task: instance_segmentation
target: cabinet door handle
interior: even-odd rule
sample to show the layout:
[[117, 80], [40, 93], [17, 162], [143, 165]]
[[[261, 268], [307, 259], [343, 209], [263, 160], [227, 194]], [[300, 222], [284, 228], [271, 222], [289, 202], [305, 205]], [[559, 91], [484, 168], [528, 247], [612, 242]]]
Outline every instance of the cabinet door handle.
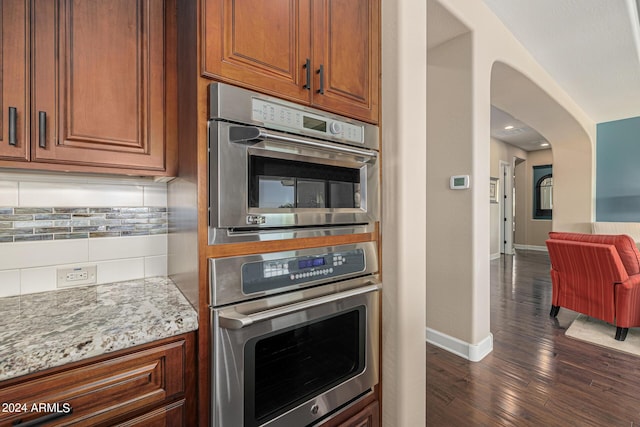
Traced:
[[320, 94], [324, 94], [324, 69], [323, 65], [320, 65], [318, 72], [319, 76], [320, 76], [320, 80], [318, 93]]
[[9, 145], [16, 146], [17, 144], [16, 126], [17, 124], [17, 108], [13, 107], [9, 107], [8, 112], [9, 125], [8, 136], [8, 141]]
[[311, 64], [310, 59], [307, 58], [305, 64], [303, 65], [303, 69], [304, 67], [306, 71], [306, 82], [304, 86], [303, 84], [303, 89], [310, 90], [311, 88]]
[[39, 118], [39, 147], [44, 148], [46, 148], [46, 112], [42, 111], [41, 110], [38, 114]]

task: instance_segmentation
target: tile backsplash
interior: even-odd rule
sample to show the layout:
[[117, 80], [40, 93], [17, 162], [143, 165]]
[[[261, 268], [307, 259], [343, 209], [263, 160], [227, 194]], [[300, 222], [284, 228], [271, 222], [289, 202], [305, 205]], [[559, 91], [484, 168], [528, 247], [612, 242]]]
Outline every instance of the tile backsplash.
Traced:
[[0, 207], [0, 243], [15, 242], [87, 238], [108, 237], [137, 236], [167, 233], [167, 207], [147, 207], [8, 207]]
[[46, 291], [56, 289], [56, 273], [58, 268], [71, 268], [93, 265], [97, 266], [97, 284], [146, 277], [166, 275], [168, 222], [166, 184], [142, 178], [7, 171], [0, 170], [0, 297]]

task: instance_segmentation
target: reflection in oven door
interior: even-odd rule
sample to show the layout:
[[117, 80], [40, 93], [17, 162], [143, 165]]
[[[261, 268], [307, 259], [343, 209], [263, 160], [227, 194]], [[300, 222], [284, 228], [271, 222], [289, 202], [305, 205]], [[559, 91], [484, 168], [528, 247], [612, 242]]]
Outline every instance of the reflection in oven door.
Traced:
[[[364, 286], [338, 291], [330, 286], [322, 287], [336, 291], [307, 299], [308, 294], [321, 292], [318, 288], [212, 309], [213, 341], [214, 349], [212, 357], [213, 391], [213, 418], [215, 426], [306, 426], [318, 421], [369, 392], [378, 381], [377, 365], [378, 345], [378, 303], [380, 284], [364, 284]], [[286, 300], [295, 301], [285, 305], [279, 305]]]

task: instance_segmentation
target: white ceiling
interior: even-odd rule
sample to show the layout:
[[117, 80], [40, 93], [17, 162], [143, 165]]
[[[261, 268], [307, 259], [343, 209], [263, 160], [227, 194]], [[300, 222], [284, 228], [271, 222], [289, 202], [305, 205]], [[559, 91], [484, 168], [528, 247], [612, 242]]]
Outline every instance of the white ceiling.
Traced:
[[[638, 15], [640, 0], [483, 0], [535, 59], [585, 112], [595, 123], [599, 123], [640, 116], [640, 21]], [[504, 112], [493, 107], [491, 117], [492, 136], [529, 151], [544, 148], [539, 145], [543, 137], [533, 129]], [[430, 48], [469, 30], [434, 0], [428, 0], [427, 27], [428, 31], [427, 44]], [[514, 125], [514, 130], [504, 131], [506, 125]]]
[[488, 6], [540, 64], [596, 123], [640, 116], [640, 23], [638, 18], [639, 0], [483, 0]]

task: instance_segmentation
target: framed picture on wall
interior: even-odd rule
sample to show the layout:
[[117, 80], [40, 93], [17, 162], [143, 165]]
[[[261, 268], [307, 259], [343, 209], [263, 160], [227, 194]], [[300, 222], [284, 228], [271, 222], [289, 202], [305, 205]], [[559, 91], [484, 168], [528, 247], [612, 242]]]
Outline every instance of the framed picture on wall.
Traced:
[[499, 179], [495, 177], [491, 177], [490, 180], [489, 194], [491, 203], [498, 203], [499, 187], [498, 189]]

